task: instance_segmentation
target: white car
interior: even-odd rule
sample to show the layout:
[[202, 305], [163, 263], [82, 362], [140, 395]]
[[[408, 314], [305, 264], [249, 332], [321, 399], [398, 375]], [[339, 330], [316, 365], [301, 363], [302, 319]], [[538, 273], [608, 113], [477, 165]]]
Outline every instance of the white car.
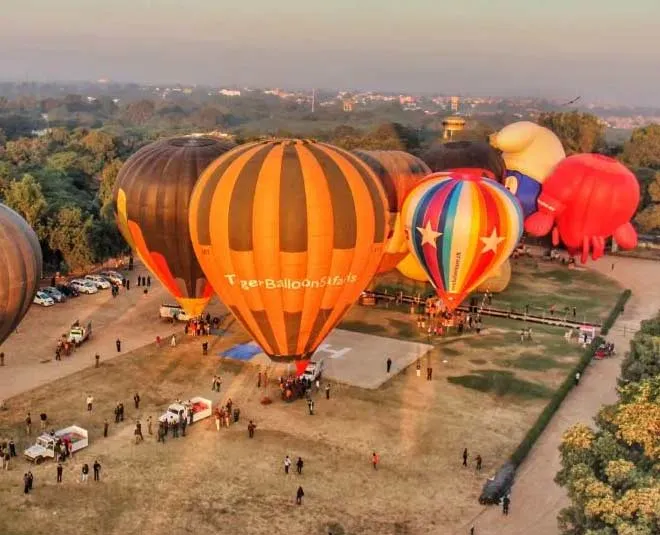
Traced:
[[46, 307], [51, 306], [55, 304], [54, 300], [47, 294], [41, 291], [38, 291], [33, 299], [33, 303]]
[[122, 275], [116, 272], [112, 271], [105, 271], [100, 273], [101, 276], [108, 280], [109, 280], [116, 285], [121, 286], [124, 279]]
[[75, 279], [69, 282], [79, 293], [94, 294], [98, 292], [98, 288], [92, 281], [81, 279]]
[[303, 378], [313, 382], [316, 380], [321, 378], [324, 368], [324, 362], [326, 362], [322, 359], [317, 361], [311, 361], [307, 366], [305, 370], [302, 375]]
[[108, 289], [111, 287], [111, 283], [109, 281], [98, 275], [86, 275], [84, 278], [89, 281], [96, 285], [97, 288], [102, 289]]

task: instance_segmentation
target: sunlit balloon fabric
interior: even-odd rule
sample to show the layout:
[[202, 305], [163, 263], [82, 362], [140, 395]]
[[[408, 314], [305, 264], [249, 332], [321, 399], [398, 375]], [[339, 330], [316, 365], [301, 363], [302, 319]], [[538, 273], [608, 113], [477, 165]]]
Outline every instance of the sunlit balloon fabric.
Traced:
[[504, 186], [484, 176], [480, 170], [464, 170], [459, 172], [439, 173], [432, 175], [415, 187], [405, 200], [402, 212], [410, 250], [427, 273], [429, 279], [446, 306], [451, 310], [459, 306], [466, 296], [482, 282], [511, 255], [522, 233], [523, 223], [522, 212], [518, 201]]
[[421, 266], [415, 256], [409, 253], [404, 258], [396, 267], [397, 271], [409, 279], [419, 282], [428, 282], [429, 280], [426, 271]]
[[203, 170], [215, 159], [232, 148], [233, 144], [210, 137], [183, 137], [157, 141], [141, 149], [129, 158], [120, 171], [115, 187], [115, 197], [117, 222], [121, 232], [146, 266], [191, 315], [200, 315], [213, 293], [212, 287], [207, 281], [196, 259], [190, 239], [188, 225], [188, 203], [194, 186]]
[[386, 194], [392, 232], [385, 246], [385, 254], [377, 272], [382, 273], [394, 269], [397, 265], [408, 253], [405, 235], [400, 215], [400, 211], [405, 197], [415, 184], [431, 172], [428, 166], [420, 159], [404, 151], [371, 151], [355, 150], [354, 153], [372, 169], [380, 180]]
[[39, 242], [35, 233], [25, 220], [18, 214], [6, 206], [0, 203], [0, 345], [12, 333], [25, 315], [32, 302], [38, 287], [42, 272], [42, 254]]
[[307, 359], [358, 298], [375, 273], [381, 261], [388, 232], [386, 196], [379, 180], [370, 168], [353, 154], [330, 145], [303, 140], [279, 140], [242, 145], [225, 154], [206, 169], [194, 190], [190, 205], [190, 231], [196, 254], [207, 277], [222, 300], [268, 355], [275, 360]]
[[507, 288], [511, 280], [512, 273], [511, 262], [510, 260], [506, 260], [503, 264], [496, 269], [486, 280], [479, 284], [475, 291], [481, 293], [489, 292], [494, 293], [501, 293]]

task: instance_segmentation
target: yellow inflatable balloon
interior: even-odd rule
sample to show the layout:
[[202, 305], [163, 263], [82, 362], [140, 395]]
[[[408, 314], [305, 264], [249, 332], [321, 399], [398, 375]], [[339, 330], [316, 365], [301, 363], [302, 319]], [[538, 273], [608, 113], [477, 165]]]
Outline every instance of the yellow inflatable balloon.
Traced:
[[405, 257], [396, 267], [396, 268], [401, 274], [410, 279], [420, 282], [429, 282], [428, 276], [415, 257], [409, 253]]
[[510, 260], [506, 260], [496, 271], [493, 276], [490, 277], [476, 288], [475, 292], [484, 293], [489, 290], [492, 293], [499, 293], [505, 290], [508, 286], [511, 279], [511, 267]]
[[524, 121], [509, 124], [498, 132], [490, 136], [490, 142], [493, 147], [500, 150], [506, 166], [505, 185], [518, 199], [523, 210], [523, 214], [526, 218], [537, 210], [537, 200], [543, 183], [559, 162], [565, 158], [565, 153], [560, 141], [552, 131], [535, 123]]

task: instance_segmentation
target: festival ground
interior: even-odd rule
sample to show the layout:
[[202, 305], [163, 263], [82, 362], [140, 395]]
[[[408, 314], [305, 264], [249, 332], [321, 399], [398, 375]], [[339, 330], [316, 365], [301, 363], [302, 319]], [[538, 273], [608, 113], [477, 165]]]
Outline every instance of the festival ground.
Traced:
[[[275, 376], [283, 370], [269, 369], [269, 389], [257, 389], [258, 362], [240, 362], [217, 357], [218, 353], [248, 339], [235, 323], [224, 337], [214, 339], [208, 356], [202, 356], [200, 338], [188, 338], [176, 347], [143, 345], [169, 333], [172, 327], [153, 319], [163, 294], [155, 287], [148, 296], [90, 297], [105, 300], [100, 308], [110, 318], [90, 347], [70, 357], [73, 364], [52, 361], [52, 343], [74, 319], [85, 320], [81, 310], [67, 318], [63, 304], [58, 320], [43, 321], [59, 309], [31, 310], [19, 334], [24, 342], [9, 339], [8, 365], [0, 371], [2, 386], [11, 384], [12, 368], [21, 369], [21, 390], [37, 387], [7, 400], [8, 411], [0, 412], [0, 435], [15, 438], [20, 451], [28, 444], [23, 424], [26, 412], [46, 412], [53, 428], [75, 423], [90, 430], [90, 446], [65, 465], [64, 482], [57, 486], [53, 463], [30, 467], [20, 458], [0, 478], [0, 534], [172, 533], [405, 534], [455, 533], [481, 509], [476, 501], [486, 476], [493, 473], [522, 437], [581, 350], [563, 339], [563, 329], [533, 327], [533, 340], [520, 343], [520, 323], [485, 318], [483, 332], [430, 341], [435, 347], [422, 358], [422, 368], [433, 367], [433, 381], [417, 376], [412, 357], [398, 362], [387, 336], [424, 344], [428, 338], [416, 330], [416, 318], [403, 310], [354, 307], [331, 349], [354, 348], [339, 358], [357, 362], [369, 347], [369, 356], [359, 364], [364, 381], [386, 379], [385, 360], [390, 355], [395, 362], [391, 379], [374, 391], [332, 381], [330, 401], [318, 393], [315, 416], [309, 416], [304, 402], [288, 404], [280, 401]], [[594, 316], [607, 314], [620, 289], [601, 276], [528, 260], [514, 264], [514, 285], [508, 294], [494, 300], [579, 307]], [[134, 419], [158, 416], [173, 399], [202, 395], [223, 404], [230, 396], [242, 413], [239, 423], [217, 433], [211, 418], [191, 427], [187, 436], [158, 444], [153, 436], [137, 446], [133, 442]], [[81, 464], [98, 459], [103, 466], [102, 483], [78, 483]], [[119, 400], [127, 407], [127, 421], [111, 425], [109, 438], [102, 438], [103, 420], [113, 421], [113, 408]], [[283, 458], [288, 455], [305, 459], [303, 475], [283, 475]], [[131, 352], [111, 359], [118, 324], [122, 326], [122, 338]], [[35, 475], [35, 490], [28, 498], [22, 495], [22, 475], [29, 467]], [[211, 377], [218, 372], [223, 378], [222, 393], [211, 393]], [[304, 506], [295, 506], [295, 492], [299, 484], [305, 489]], [[247, 419], [253, 419], [258, 426], [253, 441], [247, 438]], [[91, 367], [95, 350], [104, 350], [101, 369]], [[471, 452], [470, 468], [460, 467], [463, 447]], [[485, 459], [482, 473], [475, 472], [473, 459], [478, 453]], [[381, 466], [375, 472], [370, 463], [373, 450], [381, 455]], [[136, 390], [143, 397], [139, 411], [134, 410], [131, 399]], [[95, 397], [94, 410], [87, 413], [84, 400], [88, 393]], [[266, 393], [275, 401], [269, 405], [259, 403]], [[423, 345], [409, 349], [423, 354]], [[89, 310], [88, 317], [102, 312]]]

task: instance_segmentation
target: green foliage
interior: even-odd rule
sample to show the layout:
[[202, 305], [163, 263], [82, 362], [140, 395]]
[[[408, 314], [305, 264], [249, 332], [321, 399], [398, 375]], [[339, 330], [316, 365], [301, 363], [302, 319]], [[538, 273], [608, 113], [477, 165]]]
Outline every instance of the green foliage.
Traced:
[[41, 240], [47, 238], [47, 230], [45, 226], [45, 217], [48, 209], [48, 205], [45, 198], [40, 185], [31, 174], [24, 174], [21, 180], [12, 182], [5, 192], [4, 200], [5, 204], [21, 215], [35, 231]]
[[637, 382], [660, 375], [660, 314], [654, 318], [642, 322], [639, 330], [630, 342], [630, 348], [626, 355], [622, 365], [620, 384], [624, 385], [631, 382]]
[[339, 328], [351, 331], [358, 332], [366, 334], [381, 334], [387, 332], [387, 330], [384, 326], [372, 323], [361, 321], [355, 320], [357, 321], [344, 321], [339, 324]]
[[603, 323], [601, 327], [601, 335], [607, 335], [609, 331], [614, 324], [619, 315], [624, 311], [625, 306], [627, 302], [630, 298], [632, 294], [631, 290], [625, 289], [621, 294], [614, 307], [607, 318]]
[[107, 164], [106, 164], [101, 172], [100, 185], [98, 195], [101, 206], [105, 206], [107, 203], [111, 203], [113, 199], [113, 192], [116, 180], [123, 163], [120, 159], [114, 159]]
[[660, 169], [660, 124], [652, 124], [647, 126], [635, 129], [632, 134], [630, 140], [625, 143], [621, 159], [628, 165], [635, 167], [646, 167], [656, 169]]
[[496, 370], [476, 370], [469, 375], [457, 376], [451, 376], [447, 378], [448, 382], [486, 393], [491, 393], [497, 396], [514, 396], [523, 399], [528, 399], [549, 398], [552, 394], [552, 390], [541, 384], [521, 379], [515, 376], [512, 372]]
[[50, 226], [49, 233], [49, 245], [52, 250], [61, 254], [66, 266], [71, 270], [76, 270], [84, 268], [92, 264], [94, 260], [90, 238], [93, 225], [91, 218], [85, 219], [80, 208], [76, 207], [65, 206], [58, 211]]
[[572, 112], [562, 112], [542, 113], [539, 119], [539, 124], [548, 128], [554, 132], [562, 142], [567, 155], [578, 153], [587, 153], [596, 152], [604, 146], [604, 126], [600, 120], [594, 115], [574, 111]]
[[551, 369], [571, 367], [569, 364], [563, 363], [555, 359], [535, 353], [526, 353], [515, 359], [501, 359], [496, 361], [498, 365], [505, 367], [509, 367], [526, 370], [535, 371], [543, 371]]

